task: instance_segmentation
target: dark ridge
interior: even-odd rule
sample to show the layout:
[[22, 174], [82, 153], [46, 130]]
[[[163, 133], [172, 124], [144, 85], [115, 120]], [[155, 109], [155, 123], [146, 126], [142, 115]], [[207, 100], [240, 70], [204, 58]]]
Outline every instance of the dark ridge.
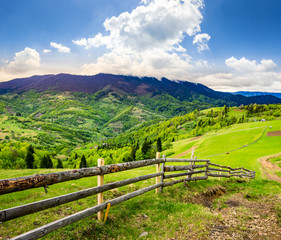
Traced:
[[34, 76], [26, 78], [20, 78], [5, 82], [0, 83], [0, 94], [10, 93], [21, 93], [33, 89], [40, 92], [49, 90], [61, 92], [67, 91], [72, 92], [96, 93], [97, 92], [103, 90], [115, 92], [122, 92], [139, 96], [150, 95], [156, 95], [165, 93], [170, 95], [181, 101], [192, 101], [193, 97], [201, 98], [208, 103], [208, 99], [216, 100], [218, 105], [228, 104], [229, 105], [236, 105], [256, 103], [258, 104], [281, 103], [281, 99], [270, 95], [264, 95], [248, 97], [241, 95], [215, 91], [202, 84], [197, 84], [186, 81], [172, 81], [166, 78], [163, 78], [159, 81], [158, 79], [151, 77], [141, 77], [106, 74], [99, 74], [91, 76], [73, 75], [61, 73], [63, 74], [52, 75]]

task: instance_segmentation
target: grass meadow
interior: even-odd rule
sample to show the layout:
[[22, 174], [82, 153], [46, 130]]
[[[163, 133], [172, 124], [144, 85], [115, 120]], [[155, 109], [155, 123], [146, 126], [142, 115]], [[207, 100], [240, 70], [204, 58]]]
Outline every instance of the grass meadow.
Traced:
[[[188, 237], [195, 236], [199, 239], [208, 239], [209, 230], [208, 226], [221, 218], [220, 214], [215, 215], [213, 211], [219, 203], [219, 198], [214, 200], [212, 209], [197, 201], [200, 194], [211, 188], [218, 186], [225, 188], [226, 192], [224, 198], [238, 193], [255, 201], [266, 198], [281, 197], [281, 184], [273, 181], [264, 180], [258, 158], [272, 154], [281, 152], [281, 136], [273, 137], [267, 137], [265, 132], [281, 130], [281, 121], [273, 121], [271, 122], [258, 122], [239, 124], [214, 132], [210, 132], [199, 138], [181, 140], [173, 143], [173, 148], [162, 154], [173, 153], [168, 157], [172, 157], [187, 151], [192, 147], [196, 146], [195, 154], [198, 158], [210, 159], [214, 163], [235, 167], [243, 167], [256, 171], [256, 179], [239, 182], [235, 179], [209, 179], [205, 181], [191, 182], [186, 185], [180, 184], [165, 188], [163, 194], [156, 194], [152, 191], [111, 208], [108, 220], [105, 224], [96, 220], [96, 214], [48, 235], [43, 239], [137, 239], [144, 232], [148, 232], [147, 239], [162, 239]], [[7, 239], [59, 219], [97, 204], [97, 196], [86, 198], [49, 209], [0, 224], [0, 239]], [[12, 207], [96, 186], [97, 182], [96, 176], [49, 186], [48, 193], [42, 188], [28, 190], [0, 196], [0, 210]], [[146, 167], [123, 172], [105, 175], [105, 183], [126, 179], [155, 172], [155, 167]], [[105, 201], [155, 183], [155, 179], [151, 179], [106, 192], [104, 196]], [[0, 170], [0, 179], [31, 175], [37, 173], [53, 172], [58, 170], [33, 169], [35, 170]], [[281, 225], [281, 206], [280, 202], [274, 207]], [[280, 158], [271, 160], [280, 165]], [[181, 158], [190, 158], [189, 153]]]

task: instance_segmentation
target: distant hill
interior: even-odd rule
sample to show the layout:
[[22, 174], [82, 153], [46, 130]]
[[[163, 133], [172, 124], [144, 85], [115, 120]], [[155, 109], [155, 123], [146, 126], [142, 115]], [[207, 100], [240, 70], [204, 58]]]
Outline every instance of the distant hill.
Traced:
[[22, 78], [0, 83], [0, 94], [11, 93], [22, 93], [34, 89], [40, 92], [46, 91], [48, 90], [60, 92], [74, 92], [95, 93], [102, 90], [112, 92], [132, 94], [137, 96], [141, 96], [167, 94], [181, 101], [192, 101], [196, 100], [200, 102], [204, 102], [219, 106], [226, 104], [231, 106], [244, 104], [247, 105], [253, 103], [263, 104], [272, 103], [281, 103], [281, 99], [270, 95], [263, 95], [247, 97], [242, 95], [215, 91], [201, 84], [197, 84], [186, 81], [173, 81], [163, 78], [160, 81], [155, 78], [149, 77], [140, 77], [105, 74], [99, 74], [92, 76], [87, 76], [63, 74], [59, 74], [55, 75], [34, 76], [26, 78]]
[[237, 92], [233, 92], [233, 94], [237, 95], [239, 94], [243, 96], [249, 97], [258, 96], [262, 96], [269, 95], [274, 96], [281, 99], [281, 93], [273, 92], [259, 92], [243, 91], [239, 91]]

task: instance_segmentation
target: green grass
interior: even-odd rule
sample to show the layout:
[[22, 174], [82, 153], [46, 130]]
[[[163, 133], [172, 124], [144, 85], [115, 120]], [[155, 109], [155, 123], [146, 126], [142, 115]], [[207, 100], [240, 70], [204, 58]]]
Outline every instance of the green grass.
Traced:
[[[199, 159], [209, 159], [214, 163], [235, 167], [244, 167], [256, 171], [256, 177], [260, 178], [261, 174], [260, 163], [256, 160], [261, 157], [281, 152], [281, 144], [280, 146], [281, 137], [267, 137], [265, 132], [263, 133], [266, 127], [266, 132], [281, 130], [281, 120], [276, 121], [266, 122], [255, 122], [240, 124], [236, 124], [230, 127], [224, 128], [220, 130], [207, 133], [197, 140], [192, 141], [192, 139], [186, 139], [179, 141], [173, 143], [173, 148], [165, 152], [175, 152], [171, 157], [175, 156], [189, 149], [193, 146], [199, 146], [195, 151], [195, 156]], [[190, 153], [182, 157], [183, 158], [190, 158]], [[256, 139], [260, 139], [257, 142], [253, 143]], [[272, 126], [271, 130], [268, 126]]]
[[[193, 203], [196, 198], [208, 188], [215, 186], [222, 186], [227, 189], [226, 195], [216, 200], [213, 206], [214, 208], [227, 207], [224, 202], [228, 196], [239, 193], [252, 201], [260, 201], [265, 198], [270, 199], [280, 195], [281, 189], [281, 184], [276, 182], [262, 179], [260, 165], [257, 159], [263, 156], [281, 152], [280, 137], [268, 137], [263, 132], [266, 126], [272, 126], [272, 130], [267, 127], [267, 131], [281, 130], [281, 121], [274, 121], [270, 122], [258, 122], [239, 124], [214, 132], [209, 133], [197, 139], [185, 139], [173, 143], [173, 148], [167, 151], [174, 151], [173, 157], [188, 150], [193, 146], [200, 146], [194, 151], [198, 159], [211, 155], [211, 162], [236, 167], [245, 167], [256, 172], [256, 179], [239, 183], [234, 179], [211, 179], [189, 183], [187, 188], [182, 184], [175, 185], [164, 189], [164, 193], [157, 195], [152, 191], [111, 208], [108, 221], [106, 225], [96, 220], [96, 215], [92, 216], [47, 235], [44, 239], [103, 239], [137, 239], [142, 232], [149, 232], [148, 239], [163, 239], [174, 238], [180, 230], [184, 237], [191, 231], [196, 233], [197, 238], [208, 239], [208, 230], [206, 226], [220, 217], [213, 215], [209, 208], [204, 207], [200, 204]], [[5, 238], [12, 237], [77, 212], [93, 206], [97, 204], [96, 195], [69, 203], [0, 224], [1, 235]], [[97, 180], [96, 176], [49, 186], [47, 195], [43, 188], [33, 189], [0, 196], [0, 210], [44, 199], [96, 186]], [[123, 172], [105, 175], [105, 183], [117, 181], [155, 172], [155, 167], [147, 167]], [[150, 179], [114, 190], [106, 192], [104, 196], [105, 200], [114, 198], [129, 192], [154, 184], [156, 179]], [[32, 170], [0, 170], [0, 179], [57, 171], [56, 169], [46, 170], [36, 169]], [[281, 204], [276, 206], [276, 212], [279, 222], [281, 222]], [[252, 142], [260, 137], [262, 138], [253, 144], [244, 147], [236, 151], [231, 151]], [[279, 164], [280, 158], [274, 158], [273, 162]]]
[[[185, 195], [185, 189], [182, 185], [178, 188], [170, 188], [165, 191], [163, 195], [155, 195], [155, 190], [144, 195], [119, 205], [111, 208], [108, 223], [104, 225], [97, 221], [95, 217], [90, 217], [66, 227], [51, 234], [46, 237], [48, 239], [60, 239], [60, 236], [64, 236], [68, 239], [81, 237], [89, 231], [93, 234], [93, 229], [89, 230], [89, 228], [95, 226], [94, 235], [96, 239], [106, 237], [118, 238], [116, 236], [123, 236], [123, 238], [135, 238], [144, 231], [148, 231], [155, 236], [163, 234], [163, 229], [167, 230], [172, 227], [173, 231], [170, 231], [168, 236], [173, 235], [177, 228], [177, 223], [166, 225], [167, 220], [183, 218], [183, 221], [192, 221], [196, 219], [198, 224], [203, 222], [205, 218], [212, 218], [208, 212], [205, 212], [203, 207], [199, 205], [187, 204], [179, 200]], [[6, 237], [11, 237], [24, 232], [28, 231], [37, 227], [59, 219], [97, 204], [96, 196], [90, 197], [56, 207], [16, 219], [2, 224], [0, 228], [1, 233]], [[48, 194], [45, 193], [43, 188], [34, 189], [8, 194], [1, 196], [0, 202], [1, 210], [12, 207], [64, 194], [84, 189], [95, 186], [97, 181], [96, 176], [82, 179], [53, 185], [49, 186]], [[144, 175], [155, 171], [155, 167], [146, 167], [140, 169], [105, 175], [105, 183], [134, 177], [137, 175]], [[131, 191], [154, 184], [156, 179], [152, 179], [138, 183], [132, 184], [114, 191], [109, 191], [104, 194], [105, 200], [117, 197]], [[1, 172], [1, 178], [7, 178], [38, 173], [43, 173], [52, 172], [56, 170], [31, 170], [15, 171], [7, 170]], [[138, 220], [132, 225], [129, 218], [138, 219], [146, 223], [140, 226]], [[142, 217], [143, 214], [149, 216], [148, 220]], [[165, 227], [160, 229], [161, 225]]]
[[271, 158], [270, 161], [276, 165], [280, 168], [281, 168], [281, 157], [277, 157], [275, 158]]
[[[110, 209], [109, 217], [106, 225], [96, 220], [96, 215], [84, 219], [47, 235], [44, 239], [66, 239], [137, 239], [141, 233], [145, 232], [149, 233], [148, 239], [165, 239], [172, 238], [177, 235], [179, 230], [185, 235], [190, 231], [196, 232], [197, 236], [207, 239], [208, 233], [206, 226], [218, 218], [207, 208], [199, 204], [193, 203], [193, 200], [208, 188], [216, 186], [224, 186], [227, 190], [227, 194], [223, 199], [232, 194], [239, 192], [249, 199], [255, 200], [280, 194], [281, 184], [274, 182], [260, 179], [243, 182], [238, 184], [235, 179], [224, 179], [220, 181], [216, 179], [189, 183], [187, 189], [184, 185], [180, 184], [165, 188], [163, 194], [156, 195], [154, 191], [145, 194], [118, 205], [114, 206]], [[69, 203], [3, 223], [0, 226], [0, 231], [4, 237], [12, 237], [35, 228], [59, 219], [97, 204], [96, 196], [90, 197]], [[96, 185], [96, 177], [91, 177], [73, 181], [67, 182], [50, 186], [48, 193], [44, 193], [43, 188], [29, 190], [1, 196], [0, 203], [1, 209], [3, 209], [55, 196], [64, 193], [71, 192], [87, 188]], [[139, 176], [153, 171], [155, 168], [150, 167], [131, 171], [118, 173], [110, 175], [105, 175], [106, 182], [109, 182], [134, 177], [137, 171]], [[153, 179], [105, 193], [104, 199], [111, 199], [145, 186], [151, 185], [154, 181]], [[1, 175], [9, 177], [14, 176], [18, 176], [19, 172], [13, 174], [13, 171], [1, 171]], [[36, 169], [24, 172], [24, 175], [35, 173]], [[219, 202], [213, 206], [216, 208], [223, 204]], [[51, 170], [41, 170], [42, 174]]]

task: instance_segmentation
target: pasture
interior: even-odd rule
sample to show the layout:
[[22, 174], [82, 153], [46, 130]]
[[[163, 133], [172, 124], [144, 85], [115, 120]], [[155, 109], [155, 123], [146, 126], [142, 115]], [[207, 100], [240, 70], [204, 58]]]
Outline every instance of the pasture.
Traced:
[[[48, 235], [43, 239], [136, 239], [142, 234], [149, 239], [187, 238], [196, 239], [209, 239], [214, 234], [211, 226], [227, 221], [227, 217], [232, 216], [232, 212], [223, 212], [234, 208], [229, 202], [237, 202], [236, 214], [240, 216], [239, 223], [226, 230], [226, 234], [236, 233], [240, 237], [256, 234], [256, 229], [247, 229], [249, 223], [260, 225], [264, 219], [263, 226], [274, 231], [280, 232], [281, 216], [281, 202], [280, 198], [281, 184], [277, 182], [265, 180], [258, 158], [281, 152], [281, 136], [267, 137], [266, 132], [281, 130], [281, 121], [273, 121], [271, 122], [258, 122], [239, 124], [206, 134], [201, 137], [181, 140], [173, 143], [173, 148], [163, 153], [172, 152], [171, 158], [188, 151], [182, 158], [190, 157], [191, 153], [190, 149], [196, 146], [195, 153], [198, 159], [207, 158], [215, 163], [235, 167], [242, 166], [256, 172], [256, 179], [249, 180], [229, 179], [210, 179], [203, 181], [180, 184], [165, 188], [163, 194], [155, 194], [154, 190], [110, 209], [109, 218], [105, 224], [96, 220], [96, 214]], [[87, 198], [72, 202], [0, 224], [0, 240], [12, 237], [97, 204], [96, 195]], [[97, 185], [97, 177], [90, 177], [49, 186], [47, 194], [42, 188], [28, 190], [0, 196], [0, 210], [60, 195], [92, 187]], [[105, 183], [126, 179], [155, 172], [154, 166], [137, 169], [113, 174], [105, 175]], [[155, 178], [105, 192], [104, 199], [111, 199], [124, 194], [155, 183]], [[50, 172], [58, 170], [33, 169], [35, 170], [0, 170], [0, 179]], [[265, 222], [269, 218], [275, 221], [268, 227]], [[265, 212], [269, 205], [274, 211]], [[271, 161], [280, 163], [280, 157]], [[259, 208], [265, 209], [260, 213], [256, 213]], [[249, 203], [253, 208], [248, 208]], [[266, 232], [267, 236], [273, 236]]]

